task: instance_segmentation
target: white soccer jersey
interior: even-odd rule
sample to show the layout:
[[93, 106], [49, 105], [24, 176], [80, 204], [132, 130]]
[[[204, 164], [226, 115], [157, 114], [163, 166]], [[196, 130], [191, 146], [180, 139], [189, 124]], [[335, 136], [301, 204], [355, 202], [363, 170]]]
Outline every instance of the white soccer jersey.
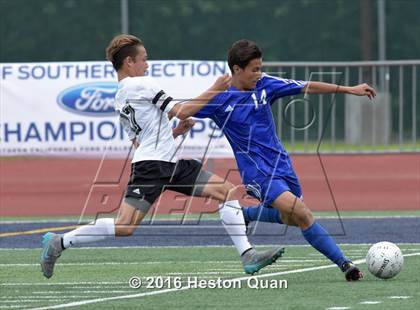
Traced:
[[176, 162], [176, 145], [172, 133], [172, 129], [167, 114], [176, 103], [168, 96], [165, 93], [152, 78], [144, 76], [139, 77], [126, 77], [119, 82], [115, 100], [115, 108], [120, 114], [120, 121], [123, 125], [130, 139], [137, 137], [139, 145], [134, 154], [132, 162], [151, 160], [157, 160], [169, 162]]

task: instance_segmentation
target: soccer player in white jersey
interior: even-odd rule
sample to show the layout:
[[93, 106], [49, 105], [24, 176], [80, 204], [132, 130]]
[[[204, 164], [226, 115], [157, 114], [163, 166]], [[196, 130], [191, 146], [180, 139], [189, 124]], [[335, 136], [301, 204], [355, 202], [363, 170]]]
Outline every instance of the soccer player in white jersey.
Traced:
[[[198, 112], [216, 95], [230, 87], [231, 77], [227, 74], [218, 78], [209, 89], [193, 100], [182, 104], [178, 103], [165, 93], [151, 77], [145, 76], [148, 67], [146, 50], [142, 41], [135, 36], [127, 35], [119, 35], [112, 40], [107, 49], [107, 57], [112, 63], [118, 75], [119, 84], [115, 100], [116, 109], [120, 114], [120, 119], [129, 137], [136, 147], [132, 163], [132, 169], [124, 200], [121, 204], [117, 218], [100, 218], [93, 222], [62, 235], [51, 233], [45, 234], [43, 238], [43, 249], [41, 257], [41, 268], [45, 278], [50, 278], [53, 274], [55, 262], [65, 249], [75, 245], [81, 245], [110, 238], [132, 235], [134, 231], [147, 213], [150, 207], [164, 190], [168, 189], [192, 196], [208, 197], [220, 201], [219, 212], [223, 225], [230, 236], [241, 257], [245, 272], [251, 274], [276, 261], [285, 252], [282, 247], [258, 253], [250, 244], [245, 233], [246, 229], [240, 205], [236, 197], [234, 186], [220, 177], [202, 169], [202, 164], [195, 160], [177, 160], [174, 136], [184, 133], [191, 127], [192, 123], [188, 118]], [[172, 116], [182, 120], [181, 125], [172, 131], [169, 120]]]

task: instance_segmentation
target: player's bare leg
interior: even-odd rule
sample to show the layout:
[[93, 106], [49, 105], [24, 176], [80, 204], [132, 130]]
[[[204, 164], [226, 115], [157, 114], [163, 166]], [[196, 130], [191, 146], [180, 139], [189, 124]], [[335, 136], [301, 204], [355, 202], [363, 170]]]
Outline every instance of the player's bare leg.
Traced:
[[303, 201], [290, 192], [284, 192], [271, 204], [281, 212], [281, 221], [285, 224], [299, 227], [302, 231], [302, 233], [306, 240], [316, 249], [340, 267], [348, 281], [357, 281], [364, 277], [362, 273], [348, 258], [346, 258], [336, 243], [324, 228], [314, 220], [311, 210], [307, 207]]
[[132, 235], [139, 225], [140, 223], [146, 215], [146, 212], [143, 212], [135, 208], [126, 202], [123, 202], [119, 210], [119, 212], [115, 221], [115, 236], [128, 236]]
[[41, 269], [45, 277], [48, 278], [52, 277], [54, 270], [55, 263], [65, 249], [77, 244], [84, 244], [103, 240], [117, 236], [131, 236], [139, 224], [146, 214], [146, 213], [135, 208], [126, 202], [122, 202], [118, 215], [116, 219], [110, 218], [102, 218], [98, 219], [93, 222], [62, 235], [49, 232], [43, 236], [42, 244], [43, 248], [41, 259]]
[[217, 200], [220, 202], [219, 209], [219, 213], [224, 227], [230, 236], [241, 257], [242, 262], [244, 266], [244, 271], [249, 274], [257, 272], [264, 267], [273, 263], [284, 253], [284, 248], [282, 247], [277, 248], [263, 252], [257, 252], [249, 242], [246, 233], [246, 228], [241, 206], [236, 197], [236, 190], [233, 185], [216, 175], [212, 175], [202, 190], [200, 196], [212, 198]]

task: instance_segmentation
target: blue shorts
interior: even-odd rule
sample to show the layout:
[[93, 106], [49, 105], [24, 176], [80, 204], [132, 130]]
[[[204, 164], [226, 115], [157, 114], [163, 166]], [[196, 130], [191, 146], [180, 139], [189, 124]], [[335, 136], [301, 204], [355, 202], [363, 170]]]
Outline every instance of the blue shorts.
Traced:
[[288, 191], [292, 193], [299, 198], [303, 197], [302, 196], [302, 192], [300, 184], [295, 172], [292, 170], [286, 175], [263, 176], [255, 178], [251, 182], [247, 182], [246, 187], [247, 193], [262, 202], [263, 206], [268, 207], [272, 204], [274, 200], [284, 192]]

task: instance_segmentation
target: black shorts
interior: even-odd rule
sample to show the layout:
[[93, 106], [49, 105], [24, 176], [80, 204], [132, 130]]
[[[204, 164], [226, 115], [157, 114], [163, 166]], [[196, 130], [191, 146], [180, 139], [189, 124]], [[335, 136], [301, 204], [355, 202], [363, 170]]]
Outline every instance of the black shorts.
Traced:
[[172, 190], [190, 196], [200, 196], [201, 192], [211, 175], [212, 174], [202, 169], [202, 164], [195, 160], [180, 160], [175, 163], [160, 161], [154, 161], [141, 161], [132, 164], [132, 168], [130, 178], [125, 196], [127, 202], [143, 211], [147, 211], [142, 207], [138, 207], [136, 201], [147, 201], [150, 205], [166, 190]]

